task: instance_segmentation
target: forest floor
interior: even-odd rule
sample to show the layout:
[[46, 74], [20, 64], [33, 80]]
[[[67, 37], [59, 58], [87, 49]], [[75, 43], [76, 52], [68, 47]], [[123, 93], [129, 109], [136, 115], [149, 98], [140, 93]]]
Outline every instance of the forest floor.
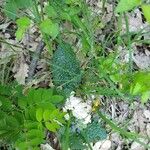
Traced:
[[[34, 74], [31, 73], [31, 66], [30, 66], [32, 55], [37, 49], [37, 47], [42, 38], [39, 33], [39, 29], [34, 26], [31, 27], [20, 42], [16, 41], [15, 32], [18, 29], [15, 23], [4, 16], [4, 15], [0, 10], [0, 64], [1, 68], [0, 73], [0, 78], [1, 82], [5, 82], [9, 77], [14, 80], [23, 85], [27, 88], [34, 86], [35, 87], [41, 87], [45, 88], [49, 86], [54, 87], [51, 75], [47, 61], [52, 58], [50, 57], [45, 46], [37, 60]], [[150, 100], [146, 104], [142, 104], [139, 97], [135, 100], [131, 102], [124, 100], [120, 98], [112, 97], [101, 95], [90, 94], [88, 98], [80, 95], [80, 90], [78, 95], [78, 89], [74, 97], [73, 101], [77, 101], [78, 105], [75, 110], [72, 109], [76, 115], [74, 116], [81, 119], [84, 112], [81, 111], [79, 113], [77, 110], [87, 106], [89, 107], [89, 110], [83, 108], [90, 116], [89, 120], [94, 116], [92, 110], [92, 105], [91, 101], [98, 99], [100, 104], [99, 105], [101, 111], [105, 112], [106, 116], [112, 120], [120, 127], [125, 127], [129, 132], [131, 131], [139, 134], [142, 136], [150, 136]], [[96, 42], [102, 43], [103, 46], [107, 53], [113, 53], [116, 48], [118, 53], [120, 63], [129, 61], [129, 53], [126, 47], [121, 44], [116, 46], [116, 42], [113, 36], [116, 32], [118, 27], [117, 17], [114, 13], [115, 1], [106, 1], [104, 8], [102, 10], [102, 2], [98, 0], [88, 0], [87, 2], [90, 9], [93, 17], [100, 19], [99, 22], [99, 27], [97, 26], [95, 30], [94, 35]], [[150, 25], [146, 22], [144, 18], [141, 10], [138, 8], [133, 11], [127, 13], [129, 29], [129, 33], [133, 33], [133, 40], [131, 44], [132, 54], [132, 58], [133, 68], [136, 70], [150, 70]], [[106, 124], [106, 129], [108, 132], [107, 139], [91, 144], [94, 150], [146, 150], [145, 146], [140, 144], [136, 141], [127, 139], [111, 129], [109, 125]], [[65, 40], [71, 43], [74, 43], [76, 48], [80, 49], [80, 43], [73, 34], [72, 37], [65, 37]], [[83, 69], [85, 67], [84, 64], [89, 61], [89, 57], [85, 57], [77, 50], [78, 55], [77, 56], [82, 65]], [[123, 18], [122, 20], [121, 31], [121, 33], [127, 41], [126, 28], [126, 24]], [[41, 149], [45, 150], [49, 150], [53, 148], [48, 144], [41, 145]], [[66, 103], [63, 108], [70, 109], [67, 107], [75, 107], [73, 102], [68, 102], [69, 104]], [[150, 143], [149, 139], [145, 140], [141, 139], [141, 140], [145, 145], [149, 145]], [[7, 79], [3, 76], [4, 71], [8, 72], [9, 76]], [[72, 28], [69, 23], [65, 22], [64, 26], [68, 28]], [[33, 74], [31, 76], [30, 82], [25, 82], [29, 78], [29, 74]], [[87, 101], [84, 100], [87, 98]], [[2, 5], [1, 1], [0, 5]]]

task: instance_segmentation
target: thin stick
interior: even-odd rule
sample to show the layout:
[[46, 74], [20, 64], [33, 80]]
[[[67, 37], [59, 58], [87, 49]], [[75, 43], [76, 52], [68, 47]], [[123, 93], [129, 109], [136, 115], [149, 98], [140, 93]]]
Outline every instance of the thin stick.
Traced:
[[33, 56], [31, 63], [29, 67], [29, 72], [27, 80], [27, 82], [30, 82], [33, 78], [37, 64], [38, 61], [42, 51], [44, 49], [45, 45], [46, 44], [42, 41], [40, 41], [36, 49], [36, 51]]

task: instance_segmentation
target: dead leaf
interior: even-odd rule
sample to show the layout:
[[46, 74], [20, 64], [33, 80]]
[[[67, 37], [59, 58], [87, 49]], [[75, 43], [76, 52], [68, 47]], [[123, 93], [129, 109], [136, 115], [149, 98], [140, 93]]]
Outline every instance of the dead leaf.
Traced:
[[109, 140], [104, 140], [100, 141], [96, 143], [95, 144], [93, 147], [94, 150], [110, 150], [111, 146], [111, 141]]
[[18, 72], [16, 73], [14, 77], [15, 77], [18, 83], [24, 85], [25, 83], [25, 78], [28, 77], [28, 71], [29, 67], [26, 63], [22, 62], [21, 62]]

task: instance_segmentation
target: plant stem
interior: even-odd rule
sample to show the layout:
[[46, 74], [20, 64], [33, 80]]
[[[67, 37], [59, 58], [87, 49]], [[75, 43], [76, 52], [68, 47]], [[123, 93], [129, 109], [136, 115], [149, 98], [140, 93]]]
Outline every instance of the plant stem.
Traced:
[[129, 52], [129, 73], [133, 74], [132, 73], [133, 69], [133, 65], [132, 54], [133, 52], [131, 48], [131, 37], [129, 29], [129, 23], [127, 15], [124, 13], [125, 22], [126, 26], [126, 29], [128, 41], [127, 48]]

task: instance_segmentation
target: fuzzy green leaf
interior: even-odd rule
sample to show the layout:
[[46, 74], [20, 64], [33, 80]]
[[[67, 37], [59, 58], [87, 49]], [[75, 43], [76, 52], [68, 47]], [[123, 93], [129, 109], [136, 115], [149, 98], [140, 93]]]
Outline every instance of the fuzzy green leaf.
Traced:
[[74, 90], [79, 84], [81, 80], [81, 71], [79, 63], [73, 50], [69, 44], [63, 43], [61, 44], [60, 44], [58, 48], [54, 53], [52, 61], [52, 71], [53, 81], [56, 86], [58, 86], [62, 87], [65, 93], [68, 94]]
[[99, 123], [94, 122], [90, 124], [89, 124], [85, 130], [84, 133], [84, 135], [88, 136], [86, 137], [89, 142], [97, 142], [97, 141], [106, 139], [107, 135], [106, 130], [101, 127]]

